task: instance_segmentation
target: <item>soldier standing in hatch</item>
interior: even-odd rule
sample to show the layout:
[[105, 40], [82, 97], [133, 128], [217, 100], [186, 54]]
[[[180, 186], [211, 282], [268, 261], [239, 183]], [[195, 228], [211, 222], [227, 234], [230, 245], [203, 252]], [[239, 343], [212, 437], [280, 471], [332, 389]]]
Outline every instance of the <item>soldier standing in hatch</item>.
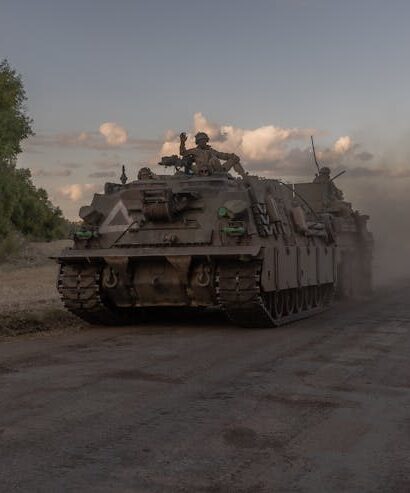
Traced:
[[330, 169], [325, 166], [319, 169], [319, 174], [314, 178], [313, 183], [318, 183], [327, 184], [328, 186], [329, 199], [343, 200], [344, 198], [343, 193], [334, 183], [330, 178]]
[[[240, 162], [240, 158], [234, 154], [224, 153], [216, 150], [208, 145], [209, 139], [208, 135], [204, 132], [200, 132], [195, 135], [195, 141], [197, 147], [190, 149], [186, 149], [185, 144], [187, 137], [185, 133], [180, 133], [180, 156], [192, 156], [195, 162], [197, 172], [200, 172], [200, 170], [205, 169], [211, 172], [227, 172], [232, 168], [242, 177], [247, 176]], [[226, 161], [223, 165], [219, 160], [219, 159]]]

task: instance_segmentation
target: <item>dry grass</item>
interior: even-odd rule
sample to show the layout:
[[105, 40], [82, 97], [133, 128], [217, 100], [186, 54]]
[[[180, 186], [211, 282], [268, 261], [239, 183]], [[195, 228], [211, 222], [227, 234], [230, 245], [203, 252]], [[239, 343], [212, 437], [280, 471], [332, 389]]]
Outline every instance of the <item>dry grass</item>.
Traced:
[[31, 311], [23, 311], [0, 314], [0, 337], [7, 337], [44, 331], [63, 329], [75, 329], [82, 325], [79, 320], [61, 307], [49, 308]]

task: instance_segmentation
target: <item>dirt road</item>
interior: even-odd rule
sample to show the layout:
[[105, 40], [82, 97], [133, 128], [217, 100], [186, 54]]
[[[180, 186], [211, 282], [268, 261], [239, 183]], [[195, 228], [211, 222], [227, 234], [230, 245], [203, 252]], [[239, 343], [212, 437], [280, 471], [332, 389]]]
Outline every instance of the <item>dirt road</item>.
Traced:
[[341, 305], [318, 317], [275, 330], [244, 330], [227, 325], [217, 316], [188, 321], [170, 320], [137, 327], [93, 329], [84, 327], [81, 331], [54, 332], [3, 339], [0, 345], [0, 491], [9, 492], [227, 492], [409, 492], [410, 485], [410, 283], [378, 291], [373, 300], [360, 305]]

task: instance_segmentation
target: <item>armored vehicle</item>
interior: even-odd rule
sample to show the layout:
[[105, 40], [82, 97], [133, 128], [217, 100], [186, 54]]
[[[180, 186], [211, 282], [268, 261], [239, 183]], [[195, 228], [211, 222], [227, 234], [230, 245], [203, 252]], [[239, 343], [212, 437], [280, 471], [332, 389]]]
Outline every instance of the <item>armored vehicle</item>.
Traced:
[[[95, 194], [91, 204], [80, 209], [83, 225], [75, 234], [73, 247], [63, 251], [58, 258], [60, 265], [58, 289], [68, 310], [89, 322], [97, 324], [137, 323], [145, 309], [154, 307], [156, 311], [170, 307], [219, 307], [236, 325], [248, 327], [273, 327], [318, 313], [331, 303], [335, 287], [350, 296], [354, 283], [346, 273], [357, 265], [362, 269], [361, 259], [367, 255], [365, 217], [350, 211], [333, 210], [325, 199], [321, 184], [302, 184], [294, 187], [278, 180], [246, 175], [234, 177], [221, 166], [216, 172], [213, 166], [194, 167], [191, 159], [173, 156], [164, 158], [160, 164], [176, 168], [174, 174], [155, 175], [148, 167], [140, 170], [137, 180], [127, 183], [123, 172], [122, 183], [107, 183], [103, 194]], [[338, 275], [342, 275], [343, 284], [339, 289]]]
[[332, 180], [320, 179], [324, 173], [320, 173], [313, 183], [302, 183], [294, 185], [294, 189], [300, 198], [305, 200], [316, 214], [322, 218], [327, 219], [331, 225], [331, 232], [337, 244], [336, 279], [336, 293], [339, 297], [360, 299], [369, 295], [372, 291], [373, 236], [369, 231], [367, 224], [369, 216], [353, 209], [351, 203], [344, 201], [342, 192], [334, 184]]

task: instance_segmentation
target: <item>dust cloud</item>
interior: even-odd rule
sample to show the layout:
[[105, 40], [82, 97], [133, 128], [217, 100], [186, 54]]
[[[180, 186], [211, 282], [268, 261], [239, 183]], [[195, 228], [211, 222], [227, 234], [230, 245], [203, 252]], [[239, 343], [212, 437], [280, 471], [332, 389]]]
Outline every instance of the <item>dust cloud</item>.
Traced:
[[355, 179], [346, 177], [337, 184], [344, 190], [346, 200], [350, 201], [355, 209], [370, 216], [369, 227], [374, 234], [375, 244], [374, 267], [374, 276], [375, 286], [389, 284], [400, 279], [410, 279], [410, 178], [366, 177]]

